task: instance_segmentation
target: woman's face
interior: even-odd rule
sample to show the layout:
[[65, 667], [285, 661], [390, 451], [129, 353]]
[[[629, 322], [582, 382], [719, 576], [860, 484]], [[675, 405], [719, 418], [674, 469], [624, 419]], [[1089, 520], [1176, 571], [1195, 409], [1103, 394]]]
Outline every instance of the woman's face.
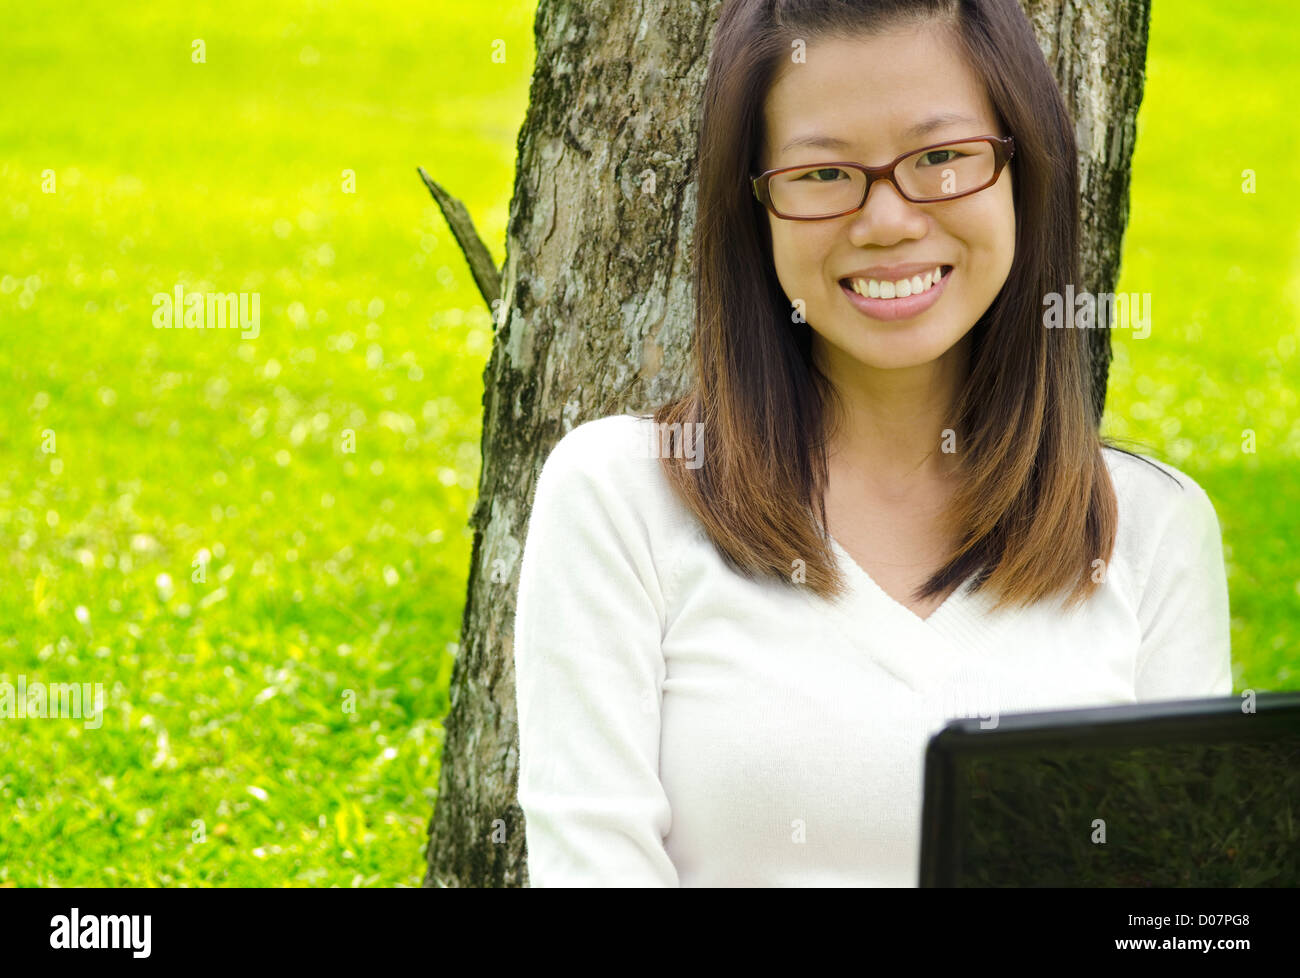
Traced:
[[[846, 370], [911, 368], [934, 363], [954, 348], [995, 299], [1012, 266], [1015, 226], [1010, 167], [1006, 167], [991, 187], [962, 198], [934, 203], [910, 203], [886, 180], [874, 181], [863, 209], [842, 217], [816, 221], [789, 221], [768, 213], [776, 275], [792, 306], [799, 300], [813, 333], [814, 356], [833, 379]], [[807, 45], [806, 62], [786, 64], [769, 92], [764, 111], [766, 136], [760, 170], [841, 160], [877, 166], [925, 145], [983, 135], [1005, 135], [982, 83], [941, 28], [933, 25], [851, 40], [824, 40]], [[936, 299], [922, 310], [897, 318], [907, 307], [884, 307], [891, 299], [877, 299], [867, 313], [854, 304], [841, 280], [856, 272], [879, 270], [878, 281], [899, 281], [909, 269], [890, 266], [952, 266]], [[812, 135], [840, 140], [843, 145], [787, 147], [789, 141]], [[925, 131], [907, 131], [938, 116], [947, 120]]]

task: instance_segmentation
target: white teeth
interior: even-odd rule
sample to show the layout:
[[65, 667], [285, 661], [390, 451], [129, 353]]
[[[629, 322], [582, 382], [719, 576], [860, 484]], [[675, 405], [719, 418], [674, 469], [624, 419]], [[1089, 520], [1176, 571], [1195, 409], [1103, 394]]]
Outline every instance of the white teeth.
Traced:
[[902, 279], [895, 281], [884, 281], [856, 278], [849, 281], [854, 291], [865, 297], [890, 299], [907, 297], [927, 291], [942, 279], [942, 266], [938, 266], [923, 276], [915, 275], [908, 279]]

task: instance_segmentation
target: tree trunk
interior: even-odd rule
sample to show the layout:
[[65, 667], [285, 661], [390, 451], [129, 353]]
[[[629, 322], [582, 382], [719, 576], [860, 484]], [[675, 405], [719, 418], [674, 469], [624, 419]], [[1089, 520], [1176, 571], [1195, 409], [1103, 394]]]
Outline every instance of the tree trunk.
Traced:
[[[1078, 146], [1081, 207], [1081, 287], [1095, 294], [1112, 292], [1118, 279], [1124, 231], [1128, 222], [1130, 174], [1136, 134], [1136, 118], [1143, 94], [1151, 0], [1021, 0], [1075, 125]], [[1104, 409], [1111, 352], [1109, 329], [1096, 329], [1089, 332], [1093, 398], [1098, 418]]]
[[[517, 745], [512, 636], [515, 586], [534, 482], [552, 445], [579, 422], [609, 414], [646, 409], [683, 392], [689, 379], [691, 308], [689, 256], [694, 224], [694, 170], [697, 106], [719, 4], [666, 0], [645, 4], [597, 0], [540, 0], [535, 23], [536, 59], [528, 112], [518, 138], [518, 160], [493, 348], [485, 374], [482, 466], [465, 612], [445, 731], [438, 800], [429, 828], [427, 886], [526, 886], [524, 819], [516, 800]], [[1113, 291], [1128, 211], [1129, 168], [1143, 83], [1150, 0], [1022, 0], [1077, 125], [1082, 197], [1083, 287], [1095, 293]], [[1103, 405], [1110, 357], [1109, 330], [1091, 333], [1095, 401]]]

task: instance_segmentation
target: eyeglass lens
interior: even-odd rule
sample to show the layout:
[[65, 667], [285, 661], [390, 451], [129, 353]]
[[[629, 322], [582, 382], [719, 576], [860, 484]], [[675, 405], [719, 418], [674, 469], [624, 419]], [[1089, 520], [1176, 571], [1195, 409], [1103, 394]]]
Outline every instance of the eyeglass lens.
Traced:
[[[894, 169], [895, 178], [907, 196], [921, 200], [940, 200], [979, 188], [992, 180], [996, 166], [995, 148], [987, 140], [949, 144], [920, 151], [902, 160]], [[772, 175], [768, 187], [773, 206], [783, 214], [801, 217], [830, 216], [857, 208], [863, 202], [866, 174], [856, 169], [816, 164]]]

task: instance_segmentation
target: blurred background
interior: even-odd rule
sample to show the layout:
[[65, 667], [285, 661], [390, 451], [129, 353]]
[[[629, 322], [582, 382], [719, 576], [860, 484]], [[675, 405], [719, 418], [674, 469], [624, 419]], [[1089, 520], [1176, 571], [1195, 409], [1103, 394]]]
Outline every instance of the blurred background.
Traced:
[[[470, 556], [469, 516], [478, 480], [482, 375], [493, 337], [487, 310], [415, 167], [421, 166], [467, 205], [498, 265], [502, 261], [518, 131], [527, 107], [535, 4], [275, 3], [111, 4], [91, 2], [9, 7], [0, 45], [6, 96], [0, 144], [0, 681], [103, 683], [103, 727], [68, 719], [0, 718], [0, 885], [419, 886]], [[1156, 0], [1120, 290], [1153, 294], [1150, 336], [1117, 329], [1105, 430], [1192, 474], [1214, 499], [1226, 541], [1236, 689], [1297, 689], [1300, 640], [1298, 333], [1300, 298], [1299, 134], [1289, 97], [1300, 85], [1298, 14], [1282, 0], [1225, 8], [1212, 0]], [[183, 291], [260, 293], [261, 331], [154, 329], [154, 295]]]

